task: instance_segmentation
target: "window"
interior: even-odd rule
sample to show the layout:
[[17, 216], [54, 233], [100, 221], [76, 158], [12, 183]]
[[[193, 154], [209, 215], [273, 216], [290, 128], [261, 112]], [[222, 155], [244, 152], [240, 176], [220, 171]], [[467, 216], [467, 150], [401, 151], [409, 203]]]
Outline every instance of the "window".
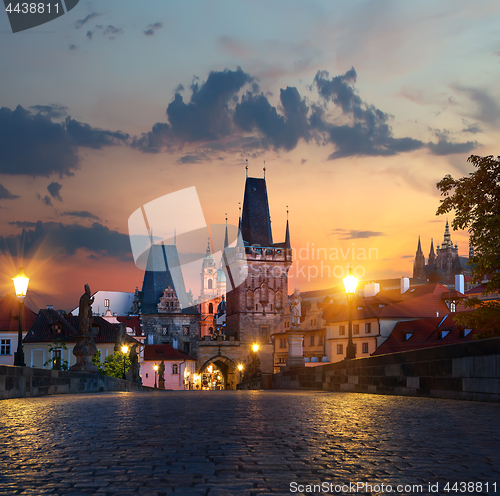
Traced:
[[323, 336], [318, 336], [318, 343], [316, 344], [320, 345], [323, 345]]
[[273, 306], [271, 303], [270, 308], [271, 313], [273, 310]]
[[169, 327], [168, 325], [162, 325], [162, 335], [164, 336], [168, 335], [168, 331]]
[[363, 354], [367, 354], [369, 352], [368, 343], [362, 343], [362, 352]]
[[213, 327], [210, 327], [209, 329], [209, 333], [212, 334], [213, 334], [214, 330]]
[[370, 334], [371, 332], [371, 323], [365, 323], [365, 332], [366, 334]]
[[104, 306], [108, 308], [109, 308], [110, 304], [110, 300], [109, 299], [105, 299], [104, 302]]
[[212, 289], [212, 279], [209, 279], [208, 282], [208, 289]]
[[440, 339], [442, 339], [446, 337], [449, 333], [449, 331], [444, 331], [444, 330], [440, 332], [439, 340]]
[[353, 327], [353, 334], [359, 334], [359, 324], [354, 324]]
[[184, 325], [186, 326], [183, 326], [183, 333], [185, 336], [189, 336], [190, 332], [190, 327], [188, 325]]
[[345, 335], [345, 326], [339, 326], [339, 335]]
[[173, 364], [172, 367], [172, 374], [178, 374], [178, 366], [177, 364]]
[[285, 342], [287, 341], [286, 338], [280, 338], [280, 348], [286, 348], [287, 343]]
[[405, 341], [409, 340], [412, 336], [412, 333], [408, 332], [409, 333], [405, 333]]
[[469, 335], [472, 330], [473, 329], [465, 329], [461, 332], [463, 333], [462, 337], [467, 337], [465, 336]]
[[450, 302], [450, 312], [456, 312], [456, 303], [454, 302]]
[[337, 354], [343, 354], [343, 345], [341, 344], [337, 344]]
[[317, 322], [317, 319], [311, 319], [310, 322], [310, 327], [315, 327]]
[[183, 348], [184, 352], [189, 354], [190, 352], [190, 342], [184, 342], [183, 344]]
[[310, 346], [314, 346], [315, 342], [314, 335], [311, 335], [310, 338]]
[[255, 305], [255, 309], [257, 312], [258, 308], [258, 304]]
[[10, 355], [11, 353], [11, 339], [1, 339], [0, 342], [0, 355]]
[[357, 343], [354, 343], [354, 350], [356, 354], [357, 352]]

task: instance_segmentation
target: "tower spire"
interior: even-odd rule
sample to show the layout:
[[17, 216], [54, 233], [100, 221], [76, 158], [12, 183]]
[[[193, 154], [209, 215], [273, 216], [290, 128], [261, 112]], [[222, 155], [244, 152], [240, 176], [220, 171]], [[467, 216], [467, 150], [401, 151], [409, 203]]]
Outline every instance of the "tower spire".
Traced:
[[290, 237], [289, 230], [289, 223], [288, 216], [289, 212], [288, 207], [287, 205], [287, 220], [286, 225], [285, 244], [285, 248], [286, 250], [291, 249]]
[[225, 230], [224, 247], [224, 251], [229, 246], [228, 239], [228, 227], [227, 223], [228, 219], [227, 216], [227, 212], [226, 215], [225, 219], [226, 223]]

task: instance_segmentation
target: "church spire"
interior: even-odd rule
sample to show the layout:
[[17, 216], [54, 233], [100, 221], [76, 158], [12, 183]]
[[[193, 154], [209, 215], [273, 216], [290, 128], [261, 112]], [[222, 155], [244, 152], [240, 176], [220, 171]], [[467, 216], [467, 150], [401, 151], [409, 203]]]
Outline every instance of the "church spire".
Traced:
[[441, 246], [441, 249], [450, 247], [453, 248], [453, 243], [451, 239], [451, 235], [450, 235], [448, 219], [446, 221], [445, 229], [444, 238], [443, 242]]
[[291, 247], [289, 229], [289, 224], [288, 215], [289, 211], [288, 210], [288, 205], [287, 208], [287, 220], [286, 225], [285, 244], [285, 249], [290, 249]]
[[224, 250], [229, 247], [228, 238], [228, 227], [227, 223], [228, 219], [227, 217], [227, 213], [225, 214], [226, 216], [225, 220], [226, 222], [225, 231], [224, 246]]
[[435, 260], [436, 260], [434, 248], [433, 244], [433, 240], [431, 237], [431, 243], [428, 261], [428, 265], [431, 271], [434, 266], [435, 266]]
[[419, 279], [424, 281], [426, 280], [425, 265], [425, 258], [421, 248], [420, 235], [419, 237], [418, 244], [416, 254], [414, 261], [413, 272], [413, 278]]

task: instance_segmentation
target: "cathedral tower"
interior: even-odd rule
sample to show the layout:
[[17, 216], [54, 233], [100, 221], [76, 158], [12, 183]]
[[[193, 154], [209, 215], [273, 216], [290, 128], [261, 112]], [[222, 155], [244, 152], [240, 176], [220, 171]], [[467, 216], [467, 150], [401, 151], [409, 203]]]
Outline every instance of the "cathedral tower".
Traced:
[[421, 248], [421, 242], [419, 237], [417, 250], [414, 262], [413, 273], [413, 278], [419, 279], [425, 281], [426, 281], [425, 262], [425, 258]]

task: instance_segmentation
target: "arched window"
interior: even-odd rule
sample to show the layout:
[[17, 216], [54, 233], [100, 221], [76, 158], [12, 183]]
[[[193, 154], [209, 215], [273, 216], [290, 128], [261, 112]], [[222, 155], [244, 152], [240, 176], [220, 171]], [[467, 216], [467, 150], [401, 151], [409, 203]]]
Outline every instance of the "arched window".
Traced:
[[209, 314], [213, 314], [213, 303], [209, 303], [208, 308], [208, 312]]
[[[208, 289], [212, 289], [212, 279], [209, 279], [208, 282]], [[211, 311], [210, 313], [212, 313]]]
[[209, 329], [209, 333], [212, 334], [213, 334], [213, 330], [214, 332], [213, 327], [210, 327]]
[[178, 374], [178, 366], [177, 364], [173, 364], [172, 367], [172, 374]]

